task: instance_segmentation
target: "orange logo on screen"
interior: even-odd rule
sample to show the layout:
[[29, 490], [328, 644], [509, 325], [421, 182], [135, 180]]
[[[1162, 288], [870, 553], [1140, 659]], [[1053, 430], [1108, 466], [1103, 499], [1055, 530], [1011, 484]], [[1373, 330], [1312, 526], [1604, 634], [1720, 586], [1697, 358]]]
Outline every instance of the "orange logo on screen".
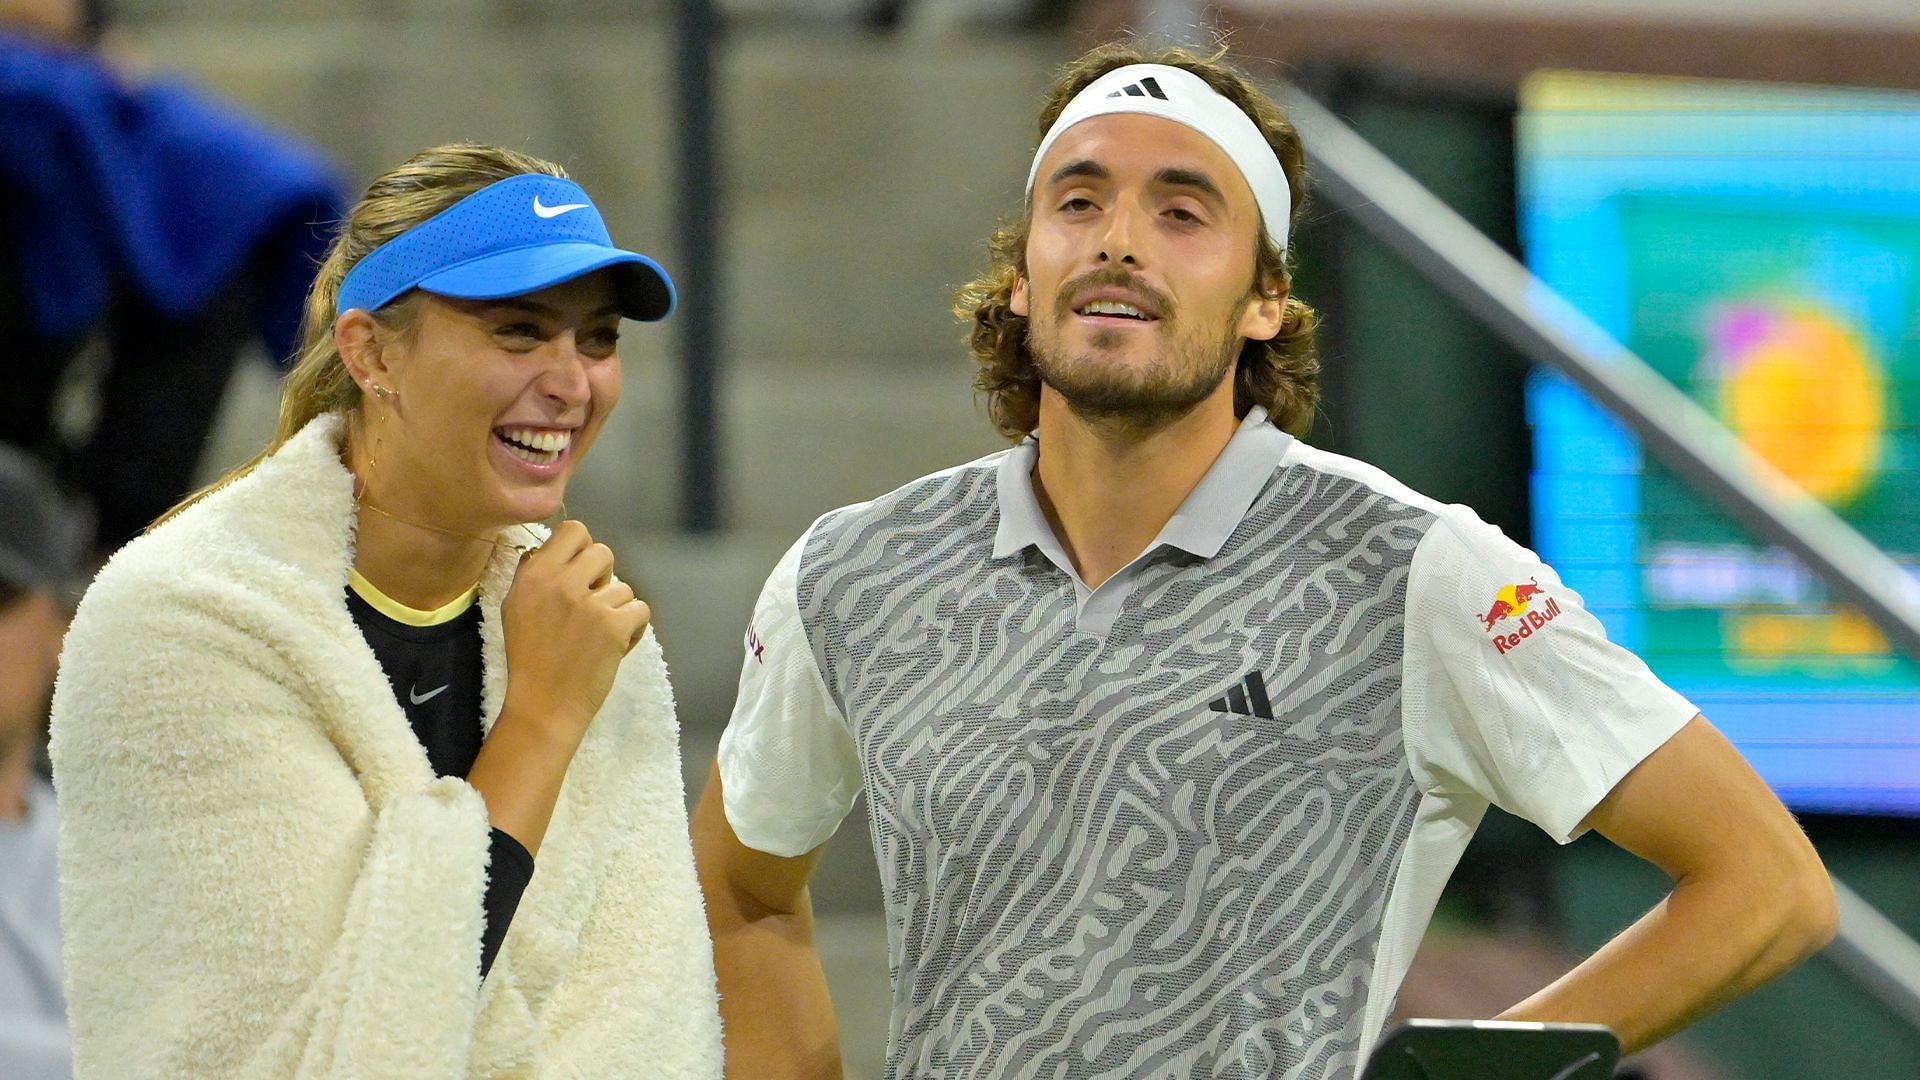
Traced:
[[1840, 314], [1806, 301], [1755, 298], [1728, 305], [1713, 313], [1703, 374], [1718, 383], [1720, 411], [1731, 429], [1764, 459], [1815, 497], [1834, 505], [1846, 504], [1861, 495], [1878, 477], [1889, 413], [1888, 374], [1872, 352], [1863, 333]]
[[[1480, 618], [1489, 633], [1493, 633], [1496, 650], [1503, 654], [1516, 647], [1557, 616], [1561, 610], [1556, 599], [1546, 598], [1544, 605], [1534, 607], [1532, 601], [1543, 594], [1544, 588], [1537, 584], [1537, 579], [1530, 579], [1528, 583], [1507, 585], [1499, 589], [1491, 606]], [[1510, 632], [1496, 629], [1497, 624], [1509, 619], [1520, 619], [1519, 628]]]

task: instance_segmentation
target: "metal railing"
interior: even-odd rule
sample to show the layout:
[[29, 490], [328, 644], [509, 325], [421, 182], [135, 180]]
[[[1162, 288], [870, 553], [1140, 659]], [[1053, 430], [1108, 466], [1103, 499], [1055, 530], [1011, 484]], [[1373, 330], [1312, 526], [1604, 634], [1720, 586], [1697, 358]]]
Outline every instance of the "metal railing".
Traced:
[[[1758, 535], [1797, 554], [1834, 593], [1857, 606], [1908, 656], [1920, 661], [1920, 588], [1893, 560], [1761, 458], [1697, 404], [1610, 336], [1310, 96], [1288, 83], [1266, 87], [1301, 132], [1320, 191], [1425, 277], [1528, 358], [1563, 374], [1634, 431], [1655, 456]], [[1920, 1029], [1920, 945], [1838, 880], [1839, 932], [1825, 955], [1901, 1017]]]
[[1839, 910], [1840, 932], [1826, 950], [1826, 955], [1891, 1010], [1920, 1030], [1920, 944], [1842, 882], [1834, 881]]
[[676, 199], [679, 311], [675, 321], [680, 337], [679, 420], [679, 501], [681, 530], [709, 534], [724, 527], [725, 509], [720, 441], [721, 324], [720, 307], [722, 263], [720, 253], [723, 181], [719, 149], [717, 68], [725, 23], [712, 0], [676, 0], [674, 23], [674, 94], [678, 129], [676, 143]]

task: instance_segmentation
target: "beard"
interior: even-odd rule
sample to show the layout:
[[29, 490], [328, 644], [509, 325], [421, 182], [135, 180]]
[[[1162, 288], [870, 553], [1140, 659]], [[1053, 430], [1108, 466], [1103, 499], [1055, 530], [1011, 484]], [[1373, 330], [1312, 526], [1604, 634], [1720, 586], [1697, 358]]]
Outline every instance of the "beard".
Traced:
[[[1223, 326], [1211, 327], [1179, 322], [1170, 300], [1124, 273], [1102, 270], [1063, 285], [1049, 320], [1028, 320], [1027, 343], [1040, 382], [1058, 394], [1075, 416], [1092, 423], [1138, 431], [1154, 430], [1186, 414], [1216, 391], [1239, 356], [1243, 342], [1236, 332], [1237, 312]], [[1126, 363], [1099, 354], [1118, 348], [1132, 330], [1096, 329], [1085, 353], [1071, 354], [1060, 345], [1061, 329], [1073, 315], [1072, 299], [1088, 288], [1112, 283], [1139, 290], [1155, 306], [1164, 347], [1144, 363]]]

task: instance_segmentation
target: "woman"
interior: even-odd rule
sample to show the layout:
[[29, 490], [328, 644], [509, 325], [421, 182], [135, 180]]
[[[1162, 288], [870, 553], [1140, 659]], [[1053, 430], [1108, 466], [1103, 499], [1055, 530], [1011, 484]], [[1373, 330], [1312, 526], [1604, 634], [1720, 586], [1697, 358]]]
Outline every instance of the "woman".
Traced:
[[260, 456], [178, 509], [109, 562], [83, 602], [67, 640], [53, 718], [72, 1031], [81, 1076], [719, 1076], [720, 1046], [711, 959], [686, 832], [671, 693], [645, 607], [613, 573], [612, 555], [573, 520], [544, 533], [528, 524], [561, 512], [566, 481], [620, 395], [619, 318], [662, 319], [674, 304], [671, 282], [649, 259], [613, 247], [590, 199], [554, 165], [498, 148], [453, 145], [426, 151], [374, 182], [333, 245], [308, 298], [304, 353], [286, 381], [277, 436]]

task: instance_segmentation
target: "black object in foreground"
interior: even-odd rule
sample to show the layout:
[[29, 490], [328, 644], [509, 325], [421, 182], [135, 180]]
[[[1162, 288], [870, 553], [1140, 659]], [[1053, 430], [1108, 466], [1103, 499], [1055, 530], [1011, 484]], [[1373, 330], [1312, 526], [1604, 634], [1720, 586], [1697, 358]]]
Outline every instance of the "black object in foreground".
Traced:
[[1459, 1020], [1411, 1020], [1392, 1029], [1375, 1048], [1359, 1080], [1612, 1080], [1621, 1050], [1613, 1031], [1601, 1025]]

